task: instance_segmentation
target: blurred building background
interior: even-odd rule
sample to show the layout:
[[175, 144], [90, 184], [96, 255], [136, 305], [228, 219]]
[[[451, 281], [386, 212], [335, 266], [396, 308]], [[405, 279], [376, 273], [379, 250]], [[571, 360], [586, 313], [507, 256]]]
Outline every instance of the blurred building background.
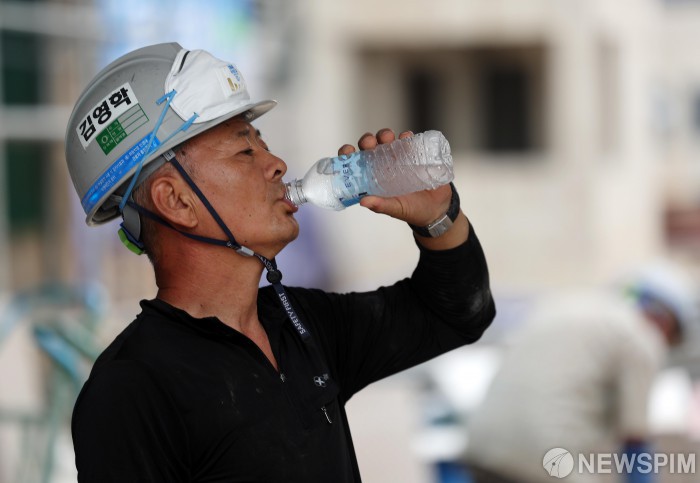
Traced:
[[[156, 294], [149, 263], [125, 250], [116, 237], [117, 224], [88, 229], [67, 172], [63, 151], [66, 122], [76, 98], [94, 74], [117, 56], [142, 45], [174, 40], [188, 48], [204, 48], [237, 64], [246, 75], [254, 98], [276, 98], [280, 106], [257, 122], [272, 150], [289, 163], [288, 178], [302, 176], [310, 164], [363, 134], [387, 126], [399, 130], [441, 129], [451, 142], [462, 206], [477, 230], [488, 257], [499, 316], [480, 348], [496, 347], [500, 337], [517, 324], [530, 298], [563, 285], [605, 283], [646, 261], [662, 256], [679, 261], [696, 275], [700, 266], [700, 61], [693, 48], [700, 40], [700, 0], [385, 0], [250, 0], [198, 2], [191, 0], [0, 0], [0, 419], [0, 482], [13, 481], [23, 465], [18, 443], [33, 425], [56, 426], [56, 435], [30, 436], [29, 446], [55, 442], [54, 481], [73, 481], [72, 457], [66, 421], [49, 417], [59, 402], [51, 384], [67, 374], [70, 386], [83, 375], [95, 350], [105, 345], [138, 311], [137, 300]], [[308, 207], [299, 212], [303, 236], [279, 258], [286, 282], [341, 291], [370, 289], [408, 275], [418, 257], [409, 229], [401, 223], [354, 208], [336, 214]], [[431, 482], [429, 462], [414, 443], [421, 426], [421, 370], [374, 385], [349, 404], [362, 473], [367, 482]], [[47, 328], [64, 343], [42, 343], [40, 327]], [[486, 361], [468, 380], [479, 380], [492, 369]]]

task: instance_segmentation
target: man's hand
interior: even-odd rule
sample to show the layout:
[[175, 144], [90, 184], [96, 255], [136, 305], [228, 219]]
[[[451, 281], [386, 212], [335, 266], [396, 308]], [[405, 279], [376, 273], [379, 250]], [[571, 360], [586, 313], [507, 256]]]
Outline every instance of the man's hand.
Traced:
[[[361, 206], [365, 207], [377, 213], [381, 213], [418, 226], [424, 226], [438, 218], [447, 211], [450, 202], [451, 192], [449, 186], [445, 185], [433, 190], [426, 190], [395, 197], [366, 196], [360, 202]], [[389, 129], [382, 129], [375, 135], [366, 132], [357, 143], [361, 150], [372, 150], [379, 144], [385, 144], [393, 142], [396, 138], [395, 133]], [[339, 155], [352, 153], [356, 149], [350, 145], [344, 145], [338, 151]], [[414, 134], [408, 131], [400, 134], [398, 139], [404, 139]]]
[[[425, 226], [442, 216], [449, 208], [451, 197], [451, 190], [448, 184], [435, 189], [421, 191], [394, 197], [365, 196], [361, 199], [360, 205], [376, 213], [384, 214], [417, 226]], [[437, 238], [428, 238], [416, 236], [422, 245], [431, 249], [445, 249], [454, 247], [462, 243], [467, 239], [468, 231], [468, 222], [461, 212], [450, 231]], [[358, 141], [358, 145], [361, 150], [373, 150], [377, 145], [391, 143], [396, 139], [395, 133], [390, 129], [382, 129], [375, 135], [368, 133], [364, 134]], [[351, 145], [345, 144], [338, 151], [339, 155], [355, 153], [355, 148]], [[399, 139], [404, 139], [413, 135], [409, 130], [399, 135]]]

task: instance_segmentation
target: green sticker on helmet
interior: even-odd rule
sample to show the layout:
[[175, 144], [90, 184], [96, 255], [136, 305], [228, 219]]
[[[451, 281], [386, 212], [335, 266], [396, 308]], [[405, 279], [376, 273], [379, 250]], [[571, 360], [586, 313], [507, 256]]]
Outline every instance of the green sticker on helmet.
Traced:
[[109, 154], [114, 148], [130, 134], [143, 125], [147, 123], [149, 119], [139, 104], [137, 104], [120, 116], [99, 133], [96, 139], [105, 155]]

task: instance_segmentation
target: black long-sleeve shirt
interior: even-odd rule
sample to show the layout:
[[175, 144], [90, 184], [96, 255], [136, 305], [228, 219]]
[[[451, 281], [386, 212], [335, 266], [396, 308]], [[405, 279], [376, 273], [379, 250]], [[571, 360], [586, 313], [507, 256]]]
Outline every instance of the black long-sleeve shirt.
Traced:
[[142, 312], [100, 356], [75, 405], [72, 429], [80, 482], [276, 482], [323, 483], [360, 482], [360, 476], [344, 407], [350, 396], [369, 384], [479, 338], [495, 315], [484, 255], [473, 231], [464, 245], [445, 251], [420, 250], [419, 264], [410, 278], [372, 292], [341, 294], [287, 287], [290, 300], [312, 336], [311, 343], [302, 340], [270, 287], [259, 290], [258, 313], [279, 366], [277, 371], [253, 341], [213, 317], [196, 319], [160, 300], [142, 301]]

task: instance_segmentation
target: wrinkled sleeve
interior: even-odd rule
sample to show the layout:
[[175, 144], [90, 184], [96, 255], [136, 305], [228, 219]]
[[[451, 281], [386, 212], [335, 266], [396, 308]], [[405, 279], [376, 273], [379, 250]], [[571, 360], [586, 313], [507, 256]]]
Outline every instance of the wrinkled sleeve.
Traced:
[[430, 251], [417, 244], [420, 250], [419, 263], [409, 282], [411, 292], [416, 296], [428, 315], [434, 317], [464, 338], [464, 343], [470, 343], [479, 339], [495, 316], [495, 307], [491, 293], [488, 270], [484, 254], [477, 237], [470, 224], [470, 232], [468, 240], [460, 246], [446, 251]]
[[476, 235], [471, 227], [468, 240], [460, 246], [445, 251], [431, 251], [418, 245], [420, 252], [418, 264], [411, 277], [372, 292], [341, 294], [329, 294], [317, 291], [297, 302], [302, 306], [320, 340], [332, 371], [341, 384], [341, 392], [345, 400], [368, 384], [428, 360], [436, 356], [479, 339], [495, 316], [495, 307], [489, 285], [489, 275], [483, 251]]
[[94, 371], [81, 393], [75, 407], [72, 420], [72, 433], [76, 455], [79, 483], [140, 482], [178, 482], [190, 481], [188, 470], [184, 462], [186, 435], [178, 415], [166, 394], [160, 390], [156, 379], [150, 375], [143, 365], [133, 361], [112, 361]]

